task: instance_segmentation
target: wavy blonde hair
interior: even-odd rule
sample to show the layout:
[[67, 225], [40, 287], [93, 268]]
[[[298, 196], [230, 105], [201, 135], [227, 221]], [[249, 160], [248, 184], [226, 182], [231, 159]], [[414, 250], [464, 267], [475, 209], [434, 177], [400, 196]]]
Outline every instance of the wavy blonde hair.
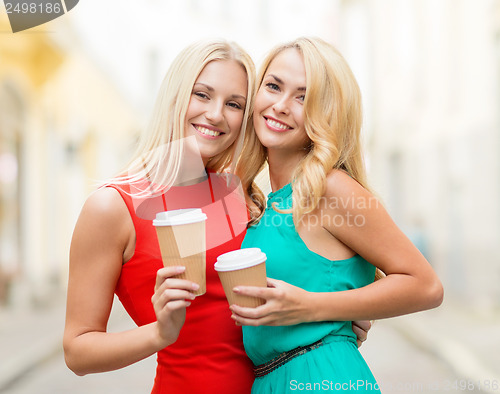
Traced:
[[[322, 39], [303, 37], [288, 43], [277, 46], [266, 56], [257, 78], [259, 88], [269, 67], [275, 57], [284, 50], [292, 48], [298, 50], [303, 57], [306, 73], [306, 93], [304, 103], [304, 126], [311, 143], [306, 154], [297, 167], [292, 176], [293, 201], [292, 210], [294, 222], [298, 223], [301, 217], [315, 210], [326, 191], [326, 177], [334, 169], [343, 170], [364, 187], [368, 189], [361, 142], [362, 108], [361, 92], [352, 71], [339, 51]], [[256, 224], [262, 216], [266, 207], [265, 196], [255, 182], [256, 177], [266, 164], [267, 155], [266, 148], [260, 143], [255, 132], [246, 135], [244, 146], [237, 169], [238, 174], [247, 193], [247, 200], [251, 216], [250, 225]], [[377, 269], [375, 279], [379, 279], [385, 275]]]
[[[294, 172], [292, 178], [294, 220], [298, 221], [302, 216], [311, 212], [317, 207], [326, 190], [326, 178], [332, 169], [342, 169], [367, 189], [365, 166], [363, 160], [361, 138], [362, 110], [360, 89], [350, 68], [340, 53], [331, 45], [319, 38], [299, 38], [291, 42], [276, 47], [266, 56], [257, 79], [259, 87], [270, 64], [276, 56], [284, 50], [292, 48], [298, 50], [303, 56], [306, 73], [306, 93], [304, 103], [304, 126], [311, 143], [307, 153]], [[254, 132], [247, 135], [237, 171], [247, 192], [251, 208], [253, 224], [262, 216], [265, 205], [265, 197], [254, 181], [266, 162], [267, 155], [266, 150]]]
[[118, 184], [142, 184], [145, 180], [153, 180], [148, 190], [141, 188], [134, 192], [138, 196], [162, 193], [174, 183], [182, 165], [185, 131], [185, 119], [194, 84], [199, 75], [207, 64], [213, 61], [233, 60], [241, 65], [247, 75], [247, 97], [242, 124], [239, 135], [232, 145], [223, 152], [211, 158], [207, 165], [209, 169], [220, 172], [233, 168], [242, 149], [244, 139], [249, 129], [255, 91], [255, 66], [250, 56], [236, 43], [224, 40], [198, 41], [187, 47], [179, 53], [168, 70], [161, 85], [154, 108], [152, 118], [146, 132], [142, 134], [136, 151], [126, 168], [110, 182]]

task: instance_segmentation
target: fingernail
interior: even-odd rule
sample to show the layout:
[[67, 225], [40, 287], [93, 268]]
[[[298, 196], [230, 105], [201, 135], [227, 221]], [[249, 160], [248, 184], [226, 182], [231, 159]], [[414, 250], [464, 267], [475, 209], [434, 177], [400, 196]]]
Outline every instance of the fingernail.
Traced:
[[200, 286], [198, 284], [194, 283], [192, 285], [192, 289], [194, 290], [198, 290]]
[[176, 269], [176, 271], [180, 273], [180, 272], [184, 272], [185, 271], [185, 267], [183, 266], [177, 266]]
[[240, 288], [239, 287], [235, 287], [233, 290], [233, 292], [237, 293], [240, 292]]

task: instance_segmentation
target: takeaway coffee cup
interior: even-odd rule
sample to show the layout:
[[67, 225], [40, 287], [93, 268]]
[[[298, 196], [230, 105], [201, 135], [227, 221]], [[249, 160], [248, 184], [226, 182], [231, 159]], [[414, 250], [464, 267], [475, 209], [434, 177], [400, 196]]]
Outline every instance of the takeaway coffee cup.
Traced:
[[153, 221], [153, 225], [155, 226], [164, 266], [176, 266], [180, 265], [186, 267], [185, 271], [176, 277], [190, 280], [198, 284], [201, 287], [193, 293], [200, 296], [206, 292], [206, 244], [205, 223], [207, 216], [203, 213], [201, 209], [179, 209], [157, 213], [156, 217]]
[[218, 274], [222, 284], [228, 301], [230, 305], [234, 304], [246, 307], [256, 307], [265, 303], [263, 299], [234, 293], [233, 288], [240, 285], [251, 286], [267, 287], [266, 270], [265, 261], [266, 263], [266, 255], [258, 248], [247, 248], [233, 251], [223, 254], [218, 257], [214, 267]]

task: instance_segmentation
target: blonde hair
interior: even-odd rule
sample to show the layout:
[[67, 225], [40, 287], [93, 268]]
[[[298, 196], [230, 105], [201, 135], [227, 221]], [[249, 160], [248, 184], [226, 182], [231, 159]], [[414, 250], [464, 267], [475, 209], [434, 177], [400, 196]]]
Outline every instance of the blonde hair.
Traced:
[[[326, 178], [332, 169], [342, 169], [363, 186], [367, 187], [360, 135], [362, 120], [362, 110], [360, 89], [351, 70], [343, 57], [333, 46], [318, 38], [299, 38], [294, 41], [275, 47], [266, 57], [258, 75], [259, 87], [270, 64], [276, 56], [284, 50], [292, 48], [298, 50], [303, 57], [306, 73], [306, 92], [304, 104], [304, 126], [311, 143], [307, 153], [292, 175], [293, 200], [292, 211], [296, 223], [304, 215], [314, 211], [326, 190]], [[263, 214], [265, 199], [263, 194], [254, 181], [256, 176], [262, 169], [266, 161], [266, 151], [254, 132], [246, 136], [244, 148], [240, 160], [241, 165], [237, 171], [247, 192], [252, 214], [252, 223], [257, 222]]]
[[250, 56], [236, 43], [223, 40], [198, 41], [185, 48], [174, 60], [162, 82], [155, 104], [152, 118], [146, 132], [142, 135], [135, 153], [124, 171], [110, 182], [121, 184], [140, 184], [147, 180], [154, 180], [149, 190], [140, 189], [134, 193], [139, 196], [154, 193], [161, 193], [172, 186], [179, 172], [182, 163], [185, 132], [185, 119], [194, 84], [199, 75], [207, 64], [213, 61], [228, 60], [233, 60], [241, 65], [247, 75], [247, 98], [239, 136], [229, 148], [210, 159], [207, 167], [217, 172], [222, 172], [234, 165], [241, 151], [244, 139], [249, 127], [249, 120], [252, 112], [255, 87], [255, 66]]
[[[361, 140], [362, 108], [361, 92], [351, 69], [339, 51], [322, 39], [303, 37], [276, 47], [266, 56], [257, 78], [259, 89], [268, 68], [276, 56], [283, 51], [291, 48], [299, 51], [303, 57], [306, 73], [306, 93], [304, 103], [304, 124], [306, 133], [311, 141], [307, 154], [301, 161], [292, 176], [293, 201], [292, 210], [294, 222], [298, 223], [301, 217], [315, 210], [326, 190], [326, 177], [334, 169], [343, 170], [368, 190]], [[263, 214], [266, 206], [264, 194], [255, 182], [255, 178], [265, 165], [267, 157], [266, 148], [260, 143], [255, 132], [246, 135], [244, 146], [237, 169], [238, 174], [246, 191], [251, 217], [250, 225], [258, 223]], [[382, 278], [385, 274], [377, 268], [374, 280]]]

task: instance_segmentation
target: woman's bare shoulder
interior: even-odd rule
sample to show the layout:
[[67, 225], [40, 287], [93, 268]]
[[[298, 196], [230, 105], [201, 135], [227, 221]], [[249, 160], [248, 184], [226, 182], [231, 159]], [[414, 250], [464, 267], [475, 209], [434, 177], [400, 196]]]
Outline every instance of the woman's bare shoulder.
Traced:
[[98, 226], [103, 226], [105, 230], [110, 227], [115, 228], [125, 225], [130, 221], [130, 216], [126, 205], [120, 194], [116, 189], [109, 187], [102, 187], [90, 194], [83, 206], [80, 216], [79, 221], [91, 222]]
[[126, 210], [126, 206], [124, 201], [119, 192], [115, 189], [111, 187], [103, 187], [98, 189], [91, 193], [84, 204], [84, 208], [92, 212], [97, 214], [110, 215], [115, 215]]
[[346, 172], [343, 170], [338, 169], [334, 169], [327, 175], [326, 180], [326, 184], [325, 197], [346, 197], [354, 195], [370, 195], [371, 193], [366, 189], [357, 181]]

